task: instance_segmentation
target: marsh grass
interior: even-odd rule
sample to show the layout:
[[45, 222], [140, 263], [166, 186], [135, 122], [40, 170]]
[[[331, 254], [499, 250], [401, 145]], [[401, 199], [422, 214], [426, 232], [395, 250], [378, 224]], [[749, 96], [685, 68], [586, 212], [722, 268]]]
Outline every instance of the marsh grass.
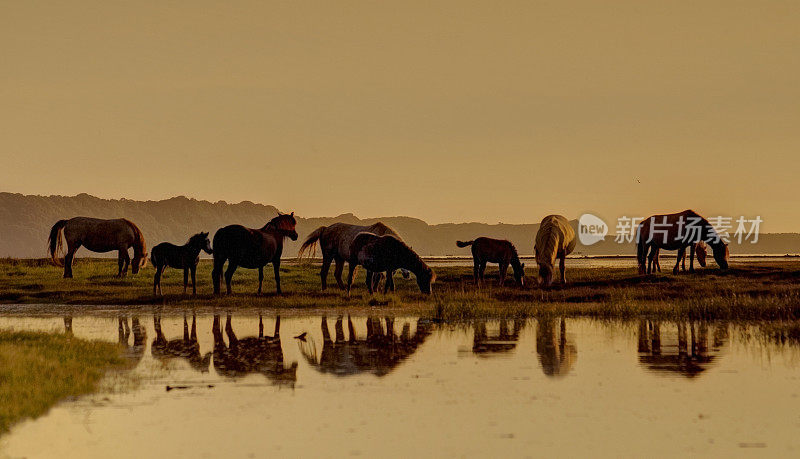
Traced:
[[119, 347], [115, 344], [77, 339], [68, 335], [14, 331], [0, 331], [0, 434], [5, 433], [15, 422], [42, 415], [53, 405], [63, 399], [92, 392], [108, 369], [124, 367], [126, 362], [121, 356]]
[[421, 295], [414, 280], [396, 279], [397, 292], [369, 296], [364, 287], [363, 270], [360, 270], [350, 297], [338, 289], [330, 273], [328, 291], [320, 291], [319, 265], [284, 262], [281, 268], [283, 295], [275, 296], [271, 265], [265, 270], [264, 295], [257, 296], [257, 270], [239, 269], [234, 276], [233, 295], [216, 297], [211, 294], [211, 262], [204, 259], [198, 269], [198, 296], [182, 295], [182, 271], [167, 270], [163, 279], [164, 298], [152, 296], [153, 269], [149, 265], [137, 275], [121, 279], [114, 277], [116, 261], [107, 259], [79, 259], [74, 268], [75, 279], [61, 279], [61, 268], [52, 265], [46, 260], [0, 259], [0, 303], [34, 304], [64, 304], [82, 308], [93, 305], [150, 306], [209, 309], [249, 308], [307, 310], [332, 309], [349, 312], [359, 310], [400, 310], [408, 314], [431, 315], [447, 320], [486, 317], [526, 317], [546, 315], [583, 316], [599, 318], [630, 318], [634, 317], [753, 320], [768, 319], [791, 320], [800, 318], [800, 261], [765, 261], [743, 265], [734, 261], [728, 271], [721, 272], [715, 268], [700, 269], [694, 274], [660, 274], [645, 276], [638, 275], [635, 268], [568, 268], [568, 286], [542, 289], [537, 286], [533, 268], [529, 268], [526, 287], [496, 286], [496, 277], [488, 277], [483, 288], [477, 289], [471, 278], [471, 267], [435, 267], [438, 278], [431, 296]]

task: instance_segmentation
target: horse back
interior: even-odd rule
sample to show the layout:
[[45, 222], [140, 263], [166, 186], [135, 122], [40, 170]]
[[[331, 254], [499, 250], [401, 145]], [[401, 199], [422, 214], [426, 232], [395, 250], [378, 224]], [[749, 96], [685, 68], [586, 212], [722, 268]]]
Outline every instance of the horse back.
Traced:
[[473, 242], [472, 247], [473, 257], [495, 263], [508, 262], [517, 256], [517, 250], [510, 241], [483, 237], [479, 237]]
[[117, 250], [123, 247], [131, 246], [136, 242], [137, 232], [126, 219], [101, 219], [89, 217], [75, 217], [68, 220], [64, 228], [64, 236], [70, 244], [79, 243], [84, 245], [87, 249], [98, 252]]
[[282, 247], [275, 238], [271, 237], [266, 233], [257, 229], [248, 228], [241, 225], [229, 225], [217, 231], [213, 237], [214, 259], [230, 259], [237, 264], [247, 268], [253, 268], [260, 267], [280, 256]]

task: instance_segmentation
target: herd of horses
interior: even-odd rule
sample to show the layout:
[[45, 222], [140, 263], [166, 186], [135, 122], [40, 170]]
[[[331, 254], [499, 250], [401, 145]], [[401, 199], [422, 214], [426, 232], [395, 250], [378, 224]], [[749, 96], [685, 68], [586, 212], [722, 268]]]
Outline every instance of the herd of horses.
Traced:
[[[212, 284], [215, 296], [220, 294], [223, 267], [227, 294], [231, 293], [232, 278], [238, 267], [259, 270], [258, 294], [262, 293], [264, 266], [273, 265], [277, 293], [281, 294], [280, 267], [285, 237], [295, 241], [298, 237], [294, 213], [280, 213], [261, 228], [250, 228], [240, 225], [230, 225], [218, 230], [213, 238], [213, 247], [206, 231], [196, 234], [181, 246], [165, 242], [153, 247], [150, 259], [156, 269], [153, 285], [153, 295], [161, 294], [161, 276], [166, 268], [183, 269], [185, 294], [191, 274], [192, 294], [196, 294], [196, 270], [201, 250], [213, 256]], [[370, 295], [379, 288], [381, 279], [385, 277], [384, 293], [394, 289], [393, 275], [399, 269], [406, 279], [413, 273], [421, 293], [430, 294], [436, 275], [417, 253], [391, 228], [380, 222], [366, 226], [338, 223], [317, 228], [302, 243], [298, 256], [314, 254], [318, 245], [322, 253], [321, 286], [325, 291], [330, 265], [335, 262], [334, 276], [340, 289], [350, 292], [356, 268], [361, 265], [366, 271], [365, 283]], [[708, 247], [720, 269], [728, 269], [729, 248], [707, 220], [690, 209], [676, 214], [655, 215], [643, 221], [637, 228], [637, 258], [640, 274], [649, 274], [661, 268], [658, 259], [661, 249], [679, 252], [673, 273], [677, 275], [680, 264], [685, 269], [686, 250], [689, 249], [690, 272], [694, 272], [694, 257], [704, 267]], [[66, 253], [63, 260], [64, 278], [73, 278], [72, 263], [76, 252], [81, 246], [95, 252], [118, 251], [118, 276], [125, 277], [129, 267], [135, 275], [145, 265], [148, 257], [144, 235], [134, 223], [124, 218], [107, 220], [85, 217], [77, 217], [58, 221], [52, 226], [48, 240], [48, 251], [52, 261], [60, 265], [59, 254], [66, 241]], [[548, 287], [553, 284], [556, 260], [558, 261], [560, 283], [566, 284], [566, 257], [575, 250], [577, 242], [575, 231], [563, 215], [548, 215], [542, 220], [536, 235], [534, 248], [540, 286]], [[525, 269], [513, 244], [506, 240], [479, 237], [470, 241], [456, 241], [458, 247], [471, 247], [473, 258], [475, 283], [481, 285], [487, 263], [499, 264], [500, 285], [504, 284], [508, 267], [512, 266], [514, 279], [518, 285], [524, 285]], [[345, 261], [349, 268], [346, 282], [342, 278]], [[129, 248], [133, 248], [133, 260], [129, 255]]]

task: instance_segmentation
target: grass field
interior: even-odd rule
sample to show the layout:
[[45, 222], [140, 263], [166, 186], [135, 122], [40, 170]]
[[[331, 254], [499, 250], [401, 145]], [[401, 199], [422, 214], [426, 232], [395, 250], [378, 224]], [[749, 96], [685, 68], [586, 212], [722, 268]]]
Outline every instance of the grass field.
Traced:
[[124, 366], [124, 361], [116, 344], [82, 340], [63, 334], [5, 331], [0, 331], [0, 434], [5, 433], [15, 422], [42, 415], [53, 405], [66, 397], [82, 395], [93, 391], [104, 374], [110, 369]]
[[[182, 272], [168, 269], [162, 282], [165, 297], [152, 296], [153, 269], [149, 265], [138, 274], [122, 279], [115, 278], [116, 261], [106, 259], [79, 259], [74, 267], [75, 279], [61, 279], [62, 270], [46, 260], [26, 260], [4, 259], [0, 262], [0, 303], [66, 304], [89, 310], [95, 305], [156, 305], [185, 308], [257, 308], [311, 310], [331, 308], [350, 311], [369, 309], [401, 310], [411, 314], [434, 315], [444, 319], [464, 319], [478, 317], [524, 317], [548, 314], [618, 318], [641, 316], [716, 319], [775, 319], [792, 320], [800, 317], [800, 261], [767, 261], [744, 265], [733, 262], [729, 271], [721, 272], [714, 267], [699, 270], [693, 274], [639, 276], [634, 268], [567, 269], [568, 286], [539, 289], [532, 267], [528, 268], [526, 287], [497, 287], [495, 277], [488, 278], [485, 286], [479, 290], [472, 283], [470, 267], [451, 267], [435, 268], [438, 278], [431, 296], [421, 295], [413, 279], [396, 278], [397, 292], [369, 297], [363, 284], [362, 270], [350, 298], [336, 287], [332, 272], [329, 277], [329, 290], [321, 292], [317, 265], [286, 263], [281, 268], [283, 295], [275, 296], [271, 265], [265, 271], [264, 295], [256, 296], [257, 274], [255, 270], [239, 269], [234, 277], [233, 295], [217, 297], [212, 295], [210, 262], [203, 260], [198, 268], [198, 296], [182, 295]], [[486, 274], [497, 272], [490, 268]]]

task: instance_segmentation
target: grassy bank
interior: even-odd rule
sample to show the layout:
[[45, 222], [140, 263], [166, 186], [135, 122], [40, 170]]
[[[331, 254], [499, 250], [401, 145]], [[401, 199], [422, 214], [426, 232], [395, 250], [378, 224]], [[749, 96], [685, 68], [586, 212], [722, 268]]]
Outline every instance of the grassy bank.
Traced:
[[0, 331], [0, 434], [4, 433], [15, 423], [21, 420], [42, 415], [53, 405], [66, 397], [82, 395], [93, 391], [107, 370], [123, 365], [123, 361], [116, 344], [81, 340], [62, 334]]
[[[549, 314], [618, 318], [641, 316], [710, 319], [798, 319], [800, 313], [800, 261], [769, 261], [744, 264], [733, 261], [730, 270], [722, 273], [714, 267], [699, 270], [694, 274], [638, 276], [635, 268], [568, 268], [568, 286], [545, 289], [536, 286], [534, 270], [529, 267], [526, 287], [497, 287], [495, 277], [487, 278], [486, 286], [478, 290], [472, 282], [470, 267], [435, 267], [438, 277], [431, 297], [420, 294], [413, 279], [404, 280], [397, 276], [397, 293], [369, 297], [363, 285], [363, 274], [359, 276], [351, 298], [336, 288], [331, 272], [328, 282], [334, 285], [325, 292], [320, 291], [319, 266], [285, 263], [281, 270], [284, 295], [275, 296], [271, 266], [265, 272], [264, 295], [256, 297], [257, 274], [255, 270], [239, 269], [234, 278], [234, 295], [215, 297], [211, 294], [210, 263], [203, 260], [198, 270], [198, 296], [182, 295], [182, 272], [168, 269], [163, 281], [165, 297], [153, 297], [152, 292], [153, 268], [149, 266], [136, 275], [121, 279], [115, 278], [116, 264], [114, 260], [79, 260], [74, 269], [75, 279], [61, 279], [61, 269], [44, 260], [7, 260], [0, 260], [0, 303], [91, 305], [161, 305], [167, 307], [214, 309], [218, 308], [325, 309], [347, 310], [364, 309], [399, 309], [412, 314], [435, 315], [445, 319], [462, 319], [478, 317], [519, 317]], [[486, 272], [495, 275], [497, 269], [493, 267]]]

